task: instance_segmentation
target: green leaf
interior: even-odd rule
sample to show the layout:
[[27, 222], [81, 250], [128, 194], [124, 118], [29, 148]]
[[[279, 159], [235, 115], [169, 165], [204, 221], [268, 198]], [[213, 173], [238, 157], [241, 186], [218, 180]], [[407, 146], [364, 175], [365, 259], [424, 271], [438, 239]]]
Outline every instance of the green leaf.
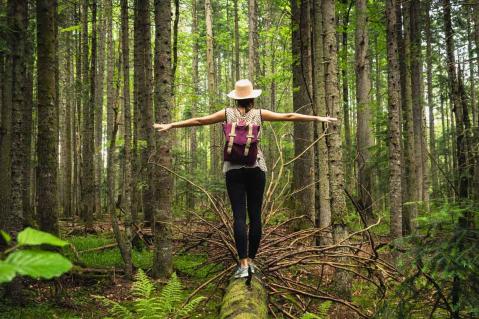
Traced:
[[0, 283], [9, 282], [15, 277], [15, 272], [16, 274], [15, 267], [13, 265], [0, 261]]
[[16, 271], [22, 275], [27, 275], [34, 278], [41, 278], [50, 279], [59, 276], [72, 268], [72, 265], [70, 261], [58, 253], [54, 252], [37, 250], [18, 250], [9, 255], [5, 261], [7, 263], [14, 266]]
[[0, 230], [0, 234], [4, 239], [8, 244], [11, 240], [11, 236], [9, 234], [2, 230]]
[[33, 229], [33, 228], [28, 227], [18, 234], [18, 245], [38, 245], [45, 244], [62, 247], [69, 244], [65, 241], [64, 241], [53, 235], [49, 233]]

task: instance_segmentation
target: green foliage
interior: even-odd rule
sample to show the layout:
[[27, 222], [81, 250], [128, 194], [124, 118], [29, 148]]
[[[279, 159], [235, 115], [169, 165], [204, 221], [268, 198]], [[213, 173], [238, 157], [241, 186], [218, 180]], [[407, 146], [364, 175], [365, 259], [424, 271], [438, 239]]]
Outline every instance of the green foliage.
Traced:
[[[28, 227], [19, 233], [17, 239], [17, 244], [7, 249], [3, 254], [7, 256], [4, 260], [0, 260], [0, 283], [11, 281], [17, 274], [38, 278], [50, 279], [59, 276], [72, 268], [71, 262], [66, 258], [57, 252], [41, 250], [37, 247], [29, 248], [24, 247], [46, 245], [62, 247], [69, 243], [51, 234], [37, 230]], [[9, 242], [11, 241], [10, 237], [6, 233], [2, 232], [4, 239]]]
[[329, 301], [322, 302], [318, 310], [318, 314], [308, 313], [310, 312], [305, 313], [301, 318], [302, 319], [325, 319], [329, 318], [328, 312], [332, 304], [332, 302], [328, 300]]
[[477, 288], [479, 284], [478, 276], [479, 272], [479, 232], [471, 221], [478, 215], [471, 207], [462, 207], [445, 204], [440, 209], [434, 210], [428, 215], [424, 215], [418, 218], [419, 230], [417, 234], [406, 237], [396, 243], [406, 251], [398, 262], [405, 279], [390, 298], [383, 303], [381, 311], [382, 316], [386, 318], [409, 318], [415, 313], [420, 313], [432, 317], [439, 314], [447, 314], [453, 318], [456, 314], [461, 317], [479, 317], [479, 292]]
[[192, 312], [205, 297], [198, 297], [191, 300], [184, 306], [181, 305], [184, 298], [181, 283], [174, 272], [170, 279], [157, 297], [155, 286], [141, 269], [135, 274], [135, 281], [130, 289], [134, 299], [132, 310], [117, 302], [101, 296], [95, 296], [108, 308], [111, 315], [116, 318], [156, 318], [160, 319], [167, 318], [183, 318]]

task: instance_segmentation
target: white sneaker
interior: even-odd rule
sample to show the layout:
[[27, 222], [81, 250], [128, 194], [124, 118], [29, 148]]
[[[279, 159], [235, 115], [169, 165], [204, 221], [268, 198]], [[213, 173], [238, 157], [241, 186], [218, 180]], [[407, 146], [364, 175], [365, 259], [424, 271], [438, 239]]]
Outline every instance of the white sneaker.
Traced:
[[249, 261], [249, 265], [251, 268], [251, 272], [254, 273], [255, 273], [258, 268], [257, 268], [256, 264], [255, 264], [251, 261], [250, 263]]
[[250, 267], [246, 267], [238, 266], [235, 273], [234, 274], [234, 278], [241, 278], [248, 277], [248, 268]]

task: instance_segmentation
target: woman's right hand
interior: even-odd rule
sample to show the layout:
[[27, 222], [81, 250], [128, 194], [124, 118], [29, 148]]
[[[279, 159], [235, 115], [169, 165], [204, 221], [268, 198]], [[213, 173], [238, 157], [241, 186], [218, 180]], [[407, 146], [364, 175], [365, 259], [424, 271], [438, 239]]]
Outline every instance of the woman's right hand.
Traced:
[[173, 127], [171, 123], [162, 124], [158, 123], [154, 123], [156, 124], [153, 124], [153, 128], [154, 128], [160, 132], [169, 130], [170, 129]]

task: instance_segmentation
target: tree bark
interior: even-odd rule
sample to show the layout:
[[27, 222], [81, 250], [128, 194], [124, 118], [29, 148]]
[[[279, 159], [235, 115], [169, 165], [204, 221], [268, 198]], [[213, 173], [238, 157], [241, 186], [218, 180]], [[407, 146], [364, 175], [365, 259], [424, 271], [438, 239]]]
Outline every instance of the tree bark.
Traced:
[[[171, 123], [172, 92], [171, 91], [172, 71], [171, 66], [171, 13], [170, 1], [155, 0], [155, 87], [155, 95], [156, 121], [160, 123]], [[173, 190], [173, 182], [172, 175], [164, 169], [156, 170], [157, 175], [155, 179], [157, 184], [154, 196], [157, 200], [155, 214], [154, 225], [155, 249], [153, 263], [153, 276], [156, 277], [168, 278], [172, 272], [172, 230], [169, 225], [172, 221], [171, 194]], [[164, 132], [156, 135], [156, 152], [155, 161], [167, 167], [171, 167], [172, 163], [171, 151], [171, 139], [170, 132]]]
[[[427, 101], [429, 112], [429, 148], [430, 156], [434, 159], [436, 159], [436, 147], [434, 112], [433, 84], [432, 71], [432, 37], [430, 16], [431, 0], [429, 0], [426, 5], [424, 10], [425, 22], [426, 50], [427, 83]], [[439, 190], [438, 179], [436, 172], [437, 172], [437, 168], [432, 166], [432, 160], [431, 162], [430, 177], [432, 184], [432, 196], [434, 197]]]
[[[208, 94], [209, 112], [211, 113], [215, 112], [217, 107], [216, 94], [217, 89], [216, 82], [216, 75], [214, 59], [214, 52], [213, 23], [211, 1], [209, 0], [205, 0], [206, 37], [207, 76]], [[210, 170], [211, 176], [219, 176], [220, 167], [219, 146], [219, 127], [216, 125], [210, 125], [210, 147], [211, 165]]]
[[372, 138], [373, 134], [372, 129], [370, 104], [371, 100], [371, 87], [370, 70], [369, 47], [368, 21], [367, 10], [367, 0], [356, 0], [356, 34], [355, 38], [356, 54], [356, 87], [357, 109], [357, 151], [356, 158], [358, 169], [358, 186], [359, 202], [364, 218], [368, 225], [372, 223], [374, 218], [372, 207], [372, 200], [371, 196], [372, 190], [372, 174], [371, 170], [369, 149], [373, 144]]
[[[402, 131], [403, 139], [403, 151], [404, 165], [402, 170], [404, 187], [402, 189], [402, 193], [403, 203], [410, 203], [403, 207], [403, 225], [402, 229], [405, 234], [410, 234], [415, 228], [413, 222], [417, 215], [417, 208], [416, 203], [418, 195], [417, 169], [414, 146], [414, 132], [412, 106], [411, 79], [410, 31], [409, 14], [409, 7], [410, 3], [402, 0], [397, 3], [397, 29], [399, 45], [400, 78], [401, 96], [401, 102], [400, 115], [402, 112], [403, 127]], [[401, 1], [404, 7], [401, 10]]]
[[261, 280], [257, 276], [253, 276], [251, 282], [251, 286], [249, 287], [245, 285], [245, 280], [240, 280], [232, 278], [229, 282], [222, 300], [219, 318], [222, 319], [234, 319], [247, 318], [264, 319], [268, 318], [268, 294]]
[[140, 168], [142, 173], [140, 174], [145, 186], [142, 190], [142, 196], [144, 219], [146, 223], [153, 224], [154, 210], [153, 186], [154, 186], [152, 173], [153, 169], [148, 163], [148, 159], [154, 150], [155, 146], [153, 127], [153, 113], [151, 87], [151, 42], [150, 19], [149, 13], [150, 7], [150, 1], [143, 1], [137, 0], [136, 5], [135, 26], [138, 32], [135, 35], [135, 48], [138, 52], [135, 53], [135, 58], [139, 60], [135, 64], [135, 71], [137, 78], [134, 85], [138, 84], [137, 89], [137, 108], [139, 124], [138, 125], [138, 145], [141, 161]]
[[37, 20], [37, 69], [38, 113], [37, 163], [37, 180], [38, 184], [37, 193], [37, 209], [40, 229], [51, 233], [58, 234], [57, 194], [58, 148], [58, 127], [57, 112], [55, 106], [56, 93], [55, 70], [55, 59], [57, 58], [55, 44], [56, 39], [55, 24], [54, 20], [56, 15], [57, 4], [55, 0], [38, 0], [36, 8]]
[[443, 8], [444, 30], [446, 38], [447, 68], [448, 74], [450, 98], [454, 113], [456, 126], [456, 154], [458, 170], [457, 183], [458, 194], [460, 198], [467, 198], [468, 194], [468, 171], [467, 166], [466, 141], [464, 121], [463, 102], [461, 98], [455, 63], [454, 44], [454, 39], [451, 18], [451, 5], [450, 0], [443, 0], [442, 3]]
[[[330, 133], [327, 139], [329, 154], [329, 168], [330, 190], [333, 242], [347, 241], [348, 232], [345, 219], [347, 211], [346, 201], [344, 191], [344, 177], [342, 151], [341, 128], [343, 121], [343, 115], [340, 108], [338, 77], [338, 51], [337, 44], [335, 4], [334, 0], [322, 0], [324, 34], [325, 82], [326, 104], [330, 115], [337, 118], [337, 122], [329, 123]], [[337, 294], [348, 300], [351, 298], [351, 286], [352, 278], [351, 273], [345, 270], [341, 270], [336, 272], [334, 281]]]
[[123, 97], [124, 131], [124, 160], [125, 164], [123, 186], [125, 196], [122, 203], [127, 213], [127, 224], [131, 223], [133, 218], [132, 213], [133, 208], [132, 205], [132, 192], [133, 188], [132, 181], [132, 157], [131, 142], [132, 144], [131, 117], [130, 90], [130, 82], [129, 45], [129, 27], [128, 23], [129, 19], [128, 10], [128, 0], [121, 0], [121, 35], [123, 67]]
[[[327, 114], [327, 110], [325, 98], [325, 87], [324, 60], [323, 53], [324, 49], [323, 38], [323, 26], [321, 6], [321, 0], [313, 0], [313, 70], [313, 85], [315, 112], [318, 115], [322, 115]], [[316, 209], [316, 227], [325, 228], [331, 225], [330, 189], [329, 184], [328, 151], [326, 141], [326, 136], [316, 144], [315, 153], [317, 159], [315, 168], [316, 178], [319, 182], [316, 191], [316, 197], [317, 201], [316, 205], [320, 210]], [[318, 122], [315, 131], [315, 140], [322, 134], [326, 133], [326, 126]], [[332, 237], [331, 233], [326, 231], [326, 235], [319, 239], [319, 244], [328, 244], [332, 243]]]
[[[94, 119], [95, 131], [95, 193], [95, 213], [102, 214], [101, 197], [101, 188], [103, 172], [102, 145], [103, 104], [104, 96], [105, 47], [105, 34], [104, 30], [106, 30], [106, 36], [108, 37], [108, 30], [106, 21], [111, 20], [111, 1], [109, 9], [108, 5], [108, 1], [99, 1], [105, 5], [100, 5], [99, 16], [99, 20], [97, 24], [97, 29], [101, 31], [98, 34], [98, 50], [96, 77], [95, 108], [95, 115]], [[107, 47], [108, 45], [108, 39], [107, 40]]]
[[425, 158], [427, 150], [425, 151], [423, 123], [423, 103], [423, 79], [422, 75], [423, 71], [422, 67], [421, 38], [420, 18], [421, 6], [420, 0], [411, 1], [409, 7], [410, 11], [411, 63], [411, 86], [414, 139], [414, 150], [416, 169], [416, 174], [415, 178], [417, 190], [417, 201], [423, 201], [426, 206], [428, 205], [429, 196], [427, 191], [428, 187], [427, 174], [426, 166], [427, 162]]
[[[311, 115], [313, 107], [312, 84], [311, 35], [310, 0], [304, 0], [298, 5], [296, 0], [291, 0], [292, 16], [292, 48], [293, 64], [292, 68], [293, 78], [293, 110], [299, 113]], [[315, 198], [314, 193], [315, 189], [314, 180], [314, 153], [313, 148], [309, 148], [305, 153], [304, 150], [313, 142], [313, 122], [294, 122], [293, 130], [294, 140], [294, 154], [297, 156], [304, 152], [301, 156], [294, 161], [292, 191], [297, 191], [293, 198], [294, 204], [294, 210], [297, 215], [305, 215], [314, 225], [315, 217]], [[291, 226], [296, 229], [307, 227], [308, 223], [303, 219]]]
[[8, 211], [5, 229], [14, 233], [22, 229], [25, 223], [24, 198], [23, 199], [24, 189], [29, 187], [29, 181], [24, 180], [24, 172], [29, 169], [29, 136], [25, 135], [32, 133], [28, 128], [31, 123], [32, 104], [26, 98], [27, 89], [26, 85], [27, 57], [28, 7], [27, 1], [13, 1], [13, 3], [9, 3], [9, 27], [11, 31], [11, 35], [8, 43], [11, 54], [10, 64], [12, 63], [10, 76], [11, 80], [11, 121], [12, 119], [11, 130], [12, 134], [11, 139], [11, 187], [10, 210]]
[[398, 51], [398, 35], [397, 30], [398, 26], [397, 5], [397, 0], [387, 0], [386, 7], [387, 33], [388, 82], [388, 131], [389, 153], [389, 191], [390, 213], [390, 233], [392, 238], [398, 238], [402, 236], [402, 216], [401, 167], [401, 151], [400, 122], [401, 102], [400, 71]]
[[[82, 61], [83, 93], [82, 104], [83, 108], [82, 113], [83, 117], [82, 128], [82, 166], [80, 175], [82, 192], [81, 197], [81, 212], [82, 218], [85, 224], [85, 229], [88, 233], [93, 231], [93, 222], [95, 206], [94, 163], [94, 101], [96, 66], [96, 34], [95, 27], [92, 28], [91, 61], [90, 69], [89, 70], [88, 57], [89, 50], [88, 45], [88, 1], [84, 0], [82, 7], [82, 13], [83, 53]], [[92, 8], [92, 18], [95, 14], [95, 19], [91, 20], [94, 27], [96, 23], [96, 12], [96, 2], [94, 2]]]
[[[198, 64], [199, 48], [199, 40], [198, 25], [197, 0], [192, 0], [192, 24], [193, 44], [192, 51], [193, 49], [192, 64], [192, 74], [193, 96], [191, 108], [191, 117], [196, 117], [197, 113], [198, 101], [197, 103], [200, 93], [198, 88], [199, 74]], [[195, 126], [190, 128], [190, 172], [195, 173], [197, 166], [197, 130]], [[188, 187], [187, 200], [187, 206], [191, 209], [195, 210], [195, 199], [194, 192]]]
[[258, 43], [258, 27], [257, 4], [257, 0], [248, 0], [248, 23], [249, 27], [248, 38], [248, 78], [252, 81], [253, 85], [257, 84], [257, 71], [259, 71]]
[[[112, 141], [112, 136], [114, 124], [114, 108], [116, 107], [115, 102], [116, 98], [115, 96], [114, 69], [115, 51], [113, 39], [113, 24], [112, 17], [113, 13], [112, 8], [112, 0], [105, 0], [106, 22], [106, 38], [107, 60], [107, 101], [106, 105], [107, 123], [107, 128], [106, 132], [108, 141]], [[114, 183], [114, 168], [116, 161], [115, 151], [108, 153], [108, 156], [112, 156], [113, 158], [107, 160], [107, 187], [112, 194], [109, 198], [116, 199], [116, 191]], [[115, 209], [115, 202], [108, 201], [108, 211]]]
[[240, 0], [234, 0], [234, 47], [235, 57], [234, 61], [235, 78], [237, 82], [240, 78], [240, 58], [239, 39], [240, 38], [239, 31], [239, 27], [238, 6], [238, 1]]

